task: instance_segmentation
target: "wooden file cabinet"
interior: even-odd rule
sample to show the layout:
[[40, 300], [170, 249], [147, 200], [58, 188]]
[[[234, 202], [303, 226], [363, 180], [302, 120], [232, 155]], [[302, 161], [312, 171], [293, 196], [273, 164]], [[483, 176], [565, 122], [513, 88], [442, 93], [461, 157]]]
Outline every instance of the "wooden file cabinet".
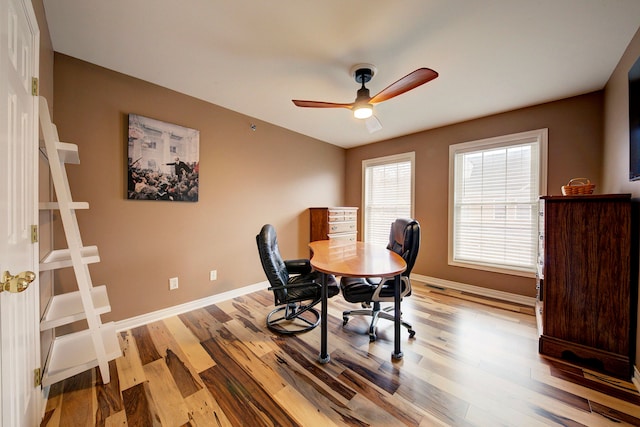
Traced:
[[357, 239], [357, 208], [353, 207], [315, 207], [310, 209], [310, 241], [327, 240], [327, 239], [348, 242], [355, 242]]
[[618, 195], [575, 196], [558, 196], [542, 197], [541, 202], [544, 231], [541, 235], [543, 256], [539, 296], [542, 300], [542, 334], [539, 341], [539, 350], [541, 354], [567, 360], [573, 363], [617, 377], [627, 379], [631, 378], [635, 340], [635, 328], [637, 280], [637, 257], [634, 218], [635, 209], [628, 194]]

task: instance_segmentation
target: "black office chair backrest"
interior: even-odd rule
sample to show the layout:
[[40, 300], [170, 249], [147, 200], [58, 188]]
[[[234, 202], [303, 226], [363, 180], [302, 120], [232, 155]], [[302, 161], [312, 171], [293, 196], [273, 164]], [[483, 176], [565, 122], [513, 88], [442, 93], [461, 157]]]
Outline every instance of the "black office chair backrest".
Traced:
[[399, 254], [405, 261], [407, 265], [406, 269], [402, 274], [405, 276], [409, 276], [416, 260], [420, 244], [420, 225], [416, 220], [409, 218], [397, 218], [392, 224], [390, 233], [389, 242], [387, 249], [391, 250]]
[[[276, 287], [283, 287], [288, 283], [289, 275], [288, 271], [279, 251], [278, 243], [275, 228], [270, 224], [265, 224], [256, 238], [259, 254], [263, 269], [271, 286]], [[286, 301], [286, 289], [281, 288], [274, 290], [277, 301]]]

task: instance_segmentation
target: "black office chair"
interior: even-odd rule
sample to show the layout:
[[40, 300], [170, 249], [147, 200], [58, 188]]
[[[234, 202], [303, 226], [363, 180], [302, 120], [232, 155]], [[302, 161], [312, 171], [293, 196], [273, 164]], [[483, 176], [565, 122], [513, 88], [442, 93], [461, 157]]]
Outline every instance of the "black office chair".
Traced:
[[[273, 331], [283, 334], [294, 334], [308, 331], [316, 327], [320, 321], [320, 313], [312, 307], [321, 301], [322, 274], [312, 270], [309, 259], [283, 260], [280, 254], [275, 229], [271, 224], [265, 224], [256, 238], [260, 258], [263, 269], [271, 286], [267, 289], [274, 291], [274, 304], [278, 307], [267, 315], [267, 327]], [[330, 275], [327, 278], [327, 296], [331, 297], [339, 294], [339, 287], [334, 277]]]
[[[363, 309], [343, 311], [343, 326], [347, 324], [350, 315], [367, 315], [372, 317], [369, 329], [370, 342], [376, 341], [376, 327], [379, 317], [394, 321], [393, 306], [381, 308], [380, 302], [394, 302], [394, 278], [364, 278], [342, 277], [340, 285], [345, 300], [354, 303], [360, 303]], [[408, 218], [399, 218], [392, 223], [387, 249], [391, 250], [402, 256], [408, 266], [401, 276], [401, 298], [411, 294], [411, 284], [409, 276], [416, 260], [420, 243], [420, 225], [416, 220]], [[414, 338], [415, 332], [410, 324], [402, 319], [402, 325], [408, 329], [410, 338]]]

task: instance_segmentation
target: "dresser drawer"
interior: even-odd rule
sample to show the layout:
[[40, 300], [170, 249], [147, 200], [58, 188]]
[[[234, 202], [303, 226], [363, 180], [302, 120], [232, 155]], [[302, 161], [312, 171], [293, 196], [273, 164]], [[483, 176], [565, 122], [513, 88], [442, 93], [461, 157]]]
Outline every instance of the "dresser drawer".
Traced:
[[344, 221], [342, 222], [330, 222], [329, 225], [329, 231], [328, 229], [329, 234], [338, 233], [353, 232], [357, 231], [356, 225], [356, 221]]
[[355, 233], [345, 233], [341, 234], [329, 234], [328, 236], [330, 240], [340, 244], [345, 243], [347, 243], [356, 242], [357, 234]]

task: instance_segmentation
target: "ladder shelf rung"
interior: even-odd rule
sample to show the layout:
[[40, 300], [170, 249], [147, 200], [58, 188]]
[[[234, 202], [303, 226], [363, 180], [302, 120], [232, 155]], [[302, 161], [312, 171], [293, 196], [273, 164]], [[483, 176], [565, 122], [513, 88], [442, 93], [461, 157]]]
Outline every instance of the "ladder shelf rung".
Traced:
[[[58, 202], [39, 202], [39, 210], [56, 210], [60, 209]], [[89, 202], [72, 202], [67, 206], [71, 209], [77, 210], [84, 209], [89, 209]]]
[[[40, 271], [45, 271], [69, 267], [73, 267], [70, 250], [68, 249], [61, 249], [57, 250], [50, 251], [40, 262]], [[100, 262], [100, 260], [97, 246], [86, 246], [81, 248], [82, 264], [90, 264]]]
[[[58, 337], [54, 340], [47, 358], [42, 383], [45, 387], [97, 366], [98, 366], [98, 361], [92, 339], [91, 330], [87, 329], [82, 331], [76, 332]], [[105, 349], [106, 357], [109, 361], [120, 357], [122, 354], [117, 337], [115, 323], [111, 322], [102, 325], [96, 333], [100, 333]]]
[[[50, 299], [40, 323], [40, 330], [42, 331], [50, 329], [75, 322], [86, 318], [86, 312], [79, 291], [75, 291], [57, 295], [53, 295]], [[105, 285], [95, 286], [90, 290], [95, 314], [99, 315], [110, 312], [111, 309]]]
[[59, 155], [60, 161], [67, 164], [78, 164], [80, 163], [78, 151], [78, 148], [76, 144], [68, 143], [57, 141], [55, 145]]
[[[61, 141], [55, 141], [55, 146], [58, 156], [57, 156], [61, 164], [80, 164], [78, 149], [76, 144], [60, 142]], [[46, 147], [41, 147], [40, 150], [44, 154], [49, 158], [49, 154]]]

